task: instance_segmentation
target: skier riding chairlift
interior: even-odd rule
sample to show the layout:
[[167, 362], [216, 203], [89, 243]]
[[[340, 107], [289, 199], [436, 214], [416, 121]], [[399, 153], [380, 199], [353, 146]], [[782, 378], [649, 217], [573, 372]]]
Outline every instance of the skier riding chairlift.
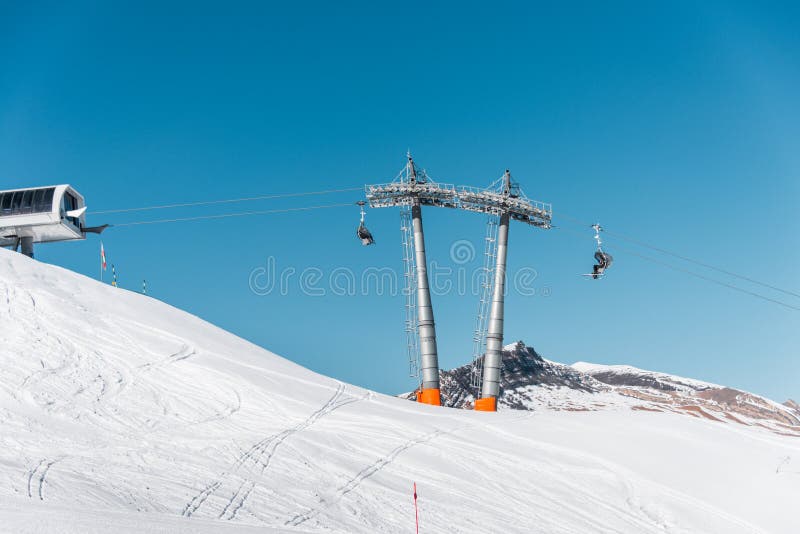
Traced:
[[601, 251], [597, 251], [594, 256], [598, 264], [593, 266], [593, 272], [591, 276], [595, 279], [603, 276], [604, 272], [611, 264], [613, 260], [612, 256], [606, 253]]
[[602, 250], [602, 241], [600, 237], [600, 233], [603, 229], [599, 224], [595, 224], [591, 227], [595, 230], [594, 240], [595, 239], [597, 243], [597, 250], [594, 255], [597, 264], [593, 266], [593, 273], [584, 276], [591, 276], [594, 280], [604, 276], [604, 271], [613, 263], [613, 258], [610, 254], [606, 253]]
[[365, 214], [364, 208], [365, 202], [360, 200], [357, 204], [360, 206], [361, 212], [361, 218], [359, 226], [357, 230], [357, 236], [361, 241], [363, 246], [368, 246], [374, 244], [374, 239], [372, 235], [369, 231], [364, 224]]

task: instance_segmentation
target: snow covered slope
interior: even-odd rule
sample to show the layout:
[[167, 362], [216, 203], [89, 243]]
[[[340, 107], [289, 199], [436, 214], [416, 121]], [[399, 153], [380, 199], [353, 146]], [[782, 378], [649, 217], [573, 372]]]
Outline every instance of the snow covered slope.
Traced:
[[800, 440], [761, 429], [666, 413], [618, 409], [590, 412], [505, 410], [495, 414], [431, 407], [377, 394], [315, 374], [168, 305], [0, 249], [0, 531], [25, 532], [249, 532], [253, 526], [268, 527], [267, 532], [413, 532], [414, 513], [410, 486], [418, 483], [421, 532], [542, 533], [577, 532], [797, 532], [800, 524], [794, 507], [800, 494]]

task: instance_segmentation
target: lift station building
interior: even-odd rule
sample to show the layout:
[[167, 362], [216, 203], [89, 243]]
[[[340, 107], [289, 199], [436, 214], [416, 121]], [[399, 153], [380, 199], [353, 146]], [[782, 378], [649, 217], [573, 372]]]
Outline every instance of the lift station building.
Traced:
[[10, 247], [15, 251], [21, 248], [23, 254], [33, 257], [34, 243], [41, 243], [85, 239], [86, 233], [100, 233], [108, 226], [86, 227], [85, 222], [86, 205], [83, 196], [68, 184], [52, 186], [0, 191], [0, 247]]

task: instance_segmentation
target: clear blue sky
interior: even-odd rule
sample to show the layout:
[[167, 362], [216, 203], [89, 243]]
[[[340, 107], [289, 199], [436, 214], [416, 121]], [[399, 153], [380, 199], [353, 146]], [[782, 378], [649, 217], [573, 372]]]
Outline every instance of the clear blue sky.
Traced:
[[[473, 3], [236, 3], [0, 3], [0, 187], [5, 188], [67, 182], [76, 185], [94, 210], [348, 187], [393, 179], [408, 148], [435, 179], [445, 182], [485, 186], [509, 167], [530, 197], [554, 203], [555, 222], [583, 236], [556, 229], [545, 232], [517, 225], [511, 228], [510, 269], [532, 266], [538, 271], [536, 296], [509, 295], [505, 338], [525, 340], [551, 360], [630, 364], [744, 388], [782, 400], [800, 397], [800, 313], [652, 264], [615, 247], [631, 246], [608, 237], [606, 244], [617, 261], [606, 279], [597, 283], [578, 276], [592, 266], [593, 234], [558, 216], [563, 213], [798, 292], [800, 169], [800, 13], [796, 3], [673, 2]], [[402, 297], [385, 295], [313, 297], [290, 285], [288, 295], [255, 296], [248, 287], [249, 274], [273, 255], [279, 267], [363, 270], [369, 266], [401, 268], [397, 211], [371, 209], [367, 220], [379, 244], [363, 249], [353, 235], [358, 216], [356, 207], [225, 220], [113, 228], [103, 236], [110, 262], [117, 265], [123, 287], [136, 289], [146, 277], [152, 294], [319, 372], [391, 394], [412, 388], [402, 344]], [[442, 365], [447, 369], [470, 360], [475, 296], [451, 294], [434, 297]], [[485, 220], [476, 214], [427, 209], [425, 219], [431, 260], [451, 267], [450, 244], [463, 238], [480, 246]], [[90, 216], [89, 224], [356, 201], [359, 193], [149, 213]], [[98, 240], [38, 247], [38, 258], [97, 277]], [[664, 259], [800, 306], [799, 299]]]

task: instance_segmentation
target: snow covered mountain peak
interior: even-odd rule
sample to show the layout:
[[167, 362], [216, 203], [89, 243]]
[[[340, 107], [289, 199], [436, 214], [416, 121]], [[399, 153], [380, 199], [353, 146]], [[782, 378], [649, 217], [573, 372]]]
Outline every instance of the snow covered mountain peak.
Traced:
[[628, 365], [606, 365], [583, 362], [576, 362], [570, 366], [579, 371], [590, 375], [596, 378], [605, 377], [601, 381], [605, 383], [611, 383], [615, 381], [624, 382], [631, 386], [633, 382], [639, 382], [640, 385], [662, 390], [700, 391], [710, 389], [719, 388], [723, 386], [707, 382], [663, 373], [644, 370]]
[[[501, 391], [497, 404], [502, 408], [529, 410], [543, 410], [592, 411], [610, 409], [665, 411], [703, 418], [723, 423], [733, 423], [765, 428], [777, 433], [800, 436], [800, 413], [795, 402], [781, 404], [754, 394], [703, 381], [657, 372], [649, 371], [626, 365], [605, 365], [582, 362], [566, 365], [544, 359], [531, 347], [520, 341], [506, 346], [503, 353]], [[441, 373], [443, 400], [449, 407], [470, 408], [477, 392], [471, 385], [471, 364]]]

